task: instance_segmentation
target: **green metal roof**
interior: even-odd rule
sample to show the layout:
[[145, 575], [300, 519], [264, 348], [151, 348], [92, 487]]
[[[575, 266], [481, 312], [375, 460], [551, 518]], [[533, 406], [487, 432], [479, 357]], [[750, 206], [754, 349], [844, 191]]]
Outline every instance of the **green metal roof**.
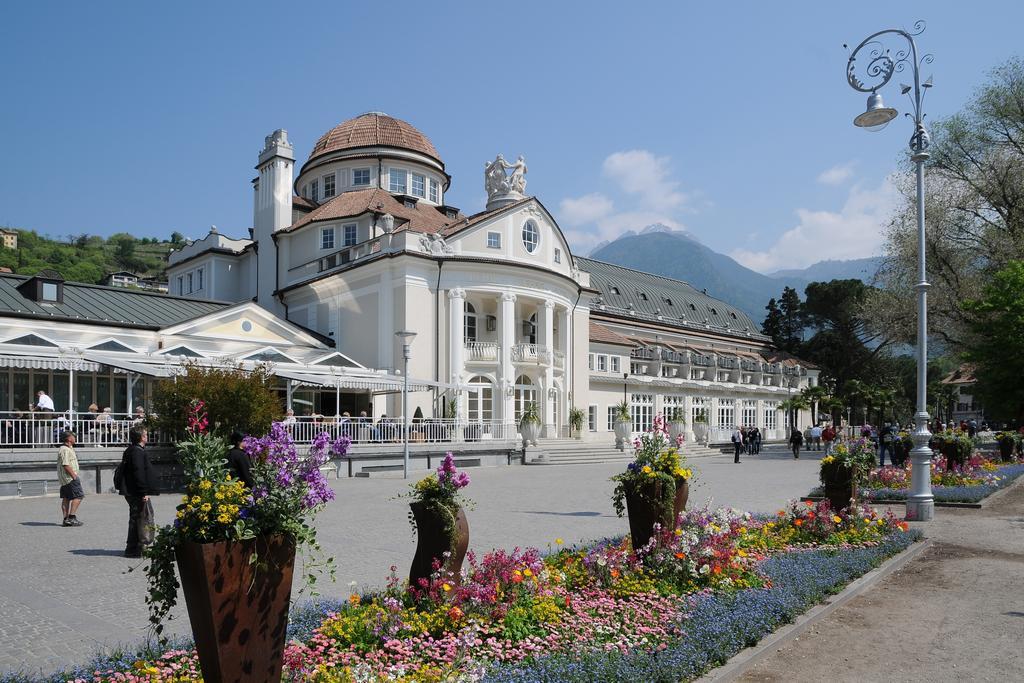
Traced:
[[608, 312], [644, 320], [652, 320], [686, 328], [722, 331], [735, 335], [764, 340], [759, 327], [742, 311], [702, 292], [685, 282], [583, 257], [575, 257], [579, 268], [590, 274], [590, 286], [601, 294], [593, 300], [592, 307], [598, 311], [602, 305]]
[[30, 276], [0, 273], [0, 316], [12, 316], [54, 320], [80, 321], [86, 323], [157, 330], [227, 308], [232, 304], [221, 302], [191, 299], [152, 292], [71, 282], [63, 282], [63, 303], [36, 302], [24, 296], [16, 287], [29, 280]]

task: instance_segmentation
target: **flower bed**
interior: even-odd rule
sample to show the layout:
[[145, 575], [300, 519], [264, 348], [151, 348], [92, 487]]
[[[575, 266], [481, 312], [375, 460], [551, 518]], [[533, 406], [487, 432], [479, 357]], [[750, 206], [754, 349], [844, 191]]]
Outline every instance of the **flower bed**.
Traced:
[[[935, 456], [931, 462], [932, 493], [936, 502], [976, 503], [1024, 475], [1024, 459], [1006, 462], [991, 458], [977, 451], [963, 466], [955, 465], [948, 470], [945, 457], [940, 454]], [[905, 467], [888, 466], [872, 470], [860, 492], [861, 497], [866, 501], [877, 503], [905, 501], [910, 489], [912, 465], [908, 463]], [[819, 486], [809, 493], [810, 498], [823, 495], [823, 489]]]
[[[438, 567], [425, 587], [408, 589], [393, 571], [385, 591], [307, 607], [293, 614], [285, 673], [292, 680], [332, 681], [623, 680], [679, 680], [694, 676], [762, 636], [919, 538], [896, 519], [865, 507], [834, 513], [825, 501], [816, 505], [793, 503], [769, 518], [728, 509], [692, 511], [681, 515], [676, 530], [659, 530], [647, 545], [634, 551], [627, 537], [569, 549], [558, 541], [547, 555], [535, 549], [498, 550], [479, 557], [469, 554], [465, 573], [457, 577]], [[113, 681], [193, 680], [197, 667], [195, 653], [180, 647], [169, 652], [140, 651], [137, 662], [123, 655], [59, 677], [53, 680]]]

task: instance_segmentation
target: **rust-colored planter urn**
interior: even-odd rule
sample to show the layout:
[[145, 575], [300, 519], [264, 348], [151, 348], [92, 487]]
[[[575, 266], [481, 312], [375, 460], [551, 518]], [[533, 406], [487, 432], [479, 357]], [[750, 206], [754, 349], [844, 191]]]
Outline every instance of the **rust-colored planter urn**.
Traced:
[[[446, 514], [420, 502], [412, 502], [410, 506], [416, 526], [418, 541], [409, 576], [409, 585], [419, 589], [421, 579], [429, 580], [433, 570], [434, 561], [443, 562], [443, 568], [458, 577], [468, 548], [469, 538], [469, 525], [463, 510], [459, 507], [456, 514], [453, 539], [452, 529], [448, 528]], [[451, 553], [446, 561], [444, 554]]]
[[674, 530], [678, 525], [678, 521], [680, 514], [684, 511], [688, 501], [689, 491], [689, 484], [686, 478], [676, 477], [676, 489], [673, 508], [673, 515], [672, 524]]
[[652, 537], [654, 524], [659, 524], [662, 529], [674, 529], [674, 520], [671, 516], [673, 509], [664, 503], [662, 493], [662, 482], [658, 478], [647, 481], [636, 482], [626, 488], [624, 496], [627, 510], [633, 549], [635, 551], [646, 545]]
[[[295, 540], [285, 535], [272, 535], [245, 541], [225, 541], [206, 543], [184, 542], [176, 548], [177, 564], [204, 681], [229, 683], [281, 681], [282, 660], [285, 643], [295, 555]], [[249, 562], [254, 552], [257, 557], [256, 562]]]
[[856, 502], [857, 487], [851, 470], [844, 467], [834, 467], [824, 482], [825, 497], [829, 500], [831, 508], [835, 513], [851, 506], [851, 502]]

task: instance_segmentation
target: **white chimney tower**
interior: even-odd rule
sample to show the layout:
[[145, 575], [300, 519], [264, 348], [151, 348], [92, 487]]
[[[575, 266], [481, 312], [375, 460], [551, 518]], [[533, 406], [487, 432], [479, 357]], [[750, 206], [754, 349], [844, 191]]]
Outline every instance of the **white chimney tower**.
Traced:
[[279, 315], [283, 315], [283, 307], [274, 295], [278, 282], [278, 264], [276, 243], [273, 238], [274, 233], [292, 225], [292, 194], [293, 170], [295, 158], [293, 146], [289, 143], [286, 130], [278, 129], [265, 138], [265, 145], [259, 156], [257, 168], [259, 174], [255, 184], [254, 233], [253, 237], [257, 244], [257, 258], [256, 297], [259, 305]]

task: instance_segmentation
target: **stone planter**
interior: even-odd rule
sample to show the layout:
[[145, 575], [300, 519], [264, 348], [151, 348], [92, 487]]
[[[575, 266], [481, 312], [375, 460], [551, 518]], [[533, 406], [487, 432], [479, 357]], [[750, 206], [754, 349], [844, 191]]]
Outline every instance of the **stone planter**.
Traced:
[[662, 504], [662, 484], [661, 480], [655, 480], [638, 482], [626, 488], [625, 499], [633, 548], [635, 550], [645, 546], [653, 535], [653, 528], [655, 524], [660, 524], [663, 529], [674, 529], [674, 521], [671, 516], [673, 510], [667, 505]]
[[614, 431], [616, 439], [615, 447], [623, 451], [632, 434], [632, 426], [630, 421], [620, 420], [616, 420], [614, 424]]
[[674, 500], [672, 524], [674, 529], [678, 527], [678, 523], [679, 515], [684, 511], [688, 501], [689, 489], [688, 479], [676, 478], [676, 491]]
[[686, 425], [684, 421], [673, 421], [668, 423], [668, 427], [669, 435], [674, 445], [678, 441], [680, 437], [685, 435]]
[[695, 422], [693, 426], [694, 434], [697, 442], [700, 443], [706, 444], [709, 430], [707, 422]]
[[[420, 579], [430, 580], [435, 560], [443, 563], [443, 568], [451, 572], [458, 578], [468, 548], [469, 536], [468, 522], [461, 507], [457, 511], [453, 539], [452, 529], [447, 528], [448, 519], [446, 514], [420, 502], [412, 502], [410, 506], [416, 526], [418, 543], [410, 570], [409, 585], [420, 588]], [[450, 553], [446, 561], [444, 553]]]
[[530, 444], [536, 446], [540, 435], [541, 425], [535, 422], [523, 421], [520, 425], [520, 433], [524, 450]]
[[[283, 650], [285, 645], [295, 553], [295, 541], [286, 535], [274, 535], [241, 542], [224, 541], [207, 543], [184, 542], [175, 549], [181, 583], [204, 680], [230, 682], [277, 682], [281, 680]], [[255, 552], [257, 560], [251, 564], [250, 559]]]

